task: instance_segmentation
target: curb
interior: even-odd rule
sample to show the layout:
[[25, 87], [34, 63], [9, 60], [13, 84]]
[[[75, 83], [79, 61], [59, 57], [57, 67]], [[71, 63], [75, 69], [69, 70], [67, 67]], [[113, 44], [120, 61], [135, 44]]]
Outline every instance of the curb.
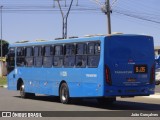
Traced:
[[0, 85], [0, 87], [5, 88], [9, 87], [6, 85]]

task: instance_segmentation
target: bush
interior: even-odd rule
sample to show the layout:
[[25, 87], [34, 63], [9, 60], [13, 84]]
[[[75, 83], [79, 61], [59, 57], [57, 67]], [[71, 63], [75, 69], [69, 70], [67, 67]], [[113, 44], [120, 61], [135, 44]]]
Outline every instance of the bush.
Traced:
[[6, 85], [7, 83], [6, 77], [0, 77], [0, 85]]

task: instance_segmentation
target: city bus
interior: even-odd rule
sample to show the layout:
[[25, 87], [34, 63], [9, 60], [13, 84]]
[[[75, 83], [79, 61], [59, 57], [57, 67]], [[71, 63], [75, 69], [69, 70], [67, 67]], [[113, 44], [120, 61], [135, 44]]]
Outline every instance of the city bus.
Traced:
[[155, 73], [154, 50], [153, 37], [144, 35], [112, 34], [114, 35], [91, 36], [80, 38], [74, 38], [58, 40], [27, 42], [14, 43], [9, 46], [9, 51], [7, 57], [7, 65], [8, 73], [7, 77], [9, 90], [16, 90], [20, 91], [20, 95], [22, 98], [33, 97], [37, 94], [41, 94], [54, 96], [58, 96], [61, 103], [66, 104], [70, 102], [74, 98], [96, 98], [98, 102], [108, 104], [112, 103], [116, 101], [116, 97], [124, 97], [147, 96], [154, 94], [155, 88]]

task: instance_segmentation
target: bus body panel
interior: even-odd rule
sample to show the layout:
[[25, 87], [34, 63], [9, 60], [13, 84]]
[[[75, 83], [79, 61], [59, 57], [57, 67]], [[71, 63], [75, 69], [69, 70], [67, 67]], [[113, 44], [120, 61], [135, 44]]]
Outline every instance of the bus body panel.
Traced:
[[[106, 42], [105, 45], [107, 46], [105, 52], [105, 65], [107, 65], [112, 72], [110, 73], [111, 75], [112, 86], [110, 86], [106, 85], [104, 93], [106, 96], [109, 95], [123, 96], [124, 95], [145, 95], [154, 94], [154, 83], [150, 85], [151, 69], [154, 65], [154, 50], [153, 39], [152, 37], [142, 36], [112, 36], [114, 37], [110, 37], [106, 38]], [[142, 68], [144, 69], [138, 69], [138, 67]]]
[[15, 71], [14, 69], [13, 71], [8, 74], [7, 77], [7, 85], [9, 90], [17, 90], [17, 82], [15, 78], [14, 79]]
[[[9, 73], [7, 78], [8, 80], [8, 90], [17, 90], [17, 83], [19, 79], [22, 79], [25, 85], [25, 91], [31, 93], [45, 94], [48, 95], [59, 96], [59, 89], [61, 82], [66, 82], [68, 86], [69, 90], [70, 97], [91, 97], [114, 96], [136, 96], [149, 95], [154, 93], [154, 84], [148, 84], [150, 76], [150, 71], [152, 66], [154, 62], [153, 63], [152, 56], [154, 59], [153, 50], [153, 41], [151, 37], [132, 35], [131, 36], [125, 35], [116, 35], [114, 36], [110, 36], [94, 37], [72, 40], [64, 40], [43, 42], [16, 44], [11, 45], [10, 47], [15, 47], [38, 46], [63, 44], [76, 43], [87, 43], [91, 42], [100, 41], [100, 57], [98, 66], [95, 68], [89, 67], [87, 66], [83, 68], [71, 67], [73, 68], [57, 67], [46, 68], [44, 67], [27, 67], [25, 66], [21, 67], [15, 66], [15, 70]], [[140, 57], [146, 55], [147, 52], [148, 58], [140, 59], [134, 58], [132, 53], [128, 60], [127, 55], [129, 54], [126, 50], [132, 51], [133, 49], [138, 50], [135, 54], [139, 53], [140, 47], [136, 47], [131, 49], [127, 46], [142, 44], [144, 43], [146, 39], [151, 39], [146, 46], [149, 46], [147, 50], [142, 52], [138, 54]], [[147, 65], [147, 70], [148, 70], [146, 74], [133, 74], [133, 68], [134, 64]], [[106, 75], [105, 70], [107, 64], [111, 72], [112, 85], [108, 85], [106, 82]], [[120, 54], [125, 56], [123, 57], [116, 56]], [[129, 43], [135, 39], [134, 44]], [[128, 73], [123, 71], [132, 71], [132, 74], [128, 72]], [[133, 79], [133, 81], [127, 81], [127, 79]], [[138, 43], [139, 40], [143, 40], [142, 41]], [[122, 46], [120, 47], [117, 49], [118, 46]], [[135, 78], [138, 82], [134, 80]]]

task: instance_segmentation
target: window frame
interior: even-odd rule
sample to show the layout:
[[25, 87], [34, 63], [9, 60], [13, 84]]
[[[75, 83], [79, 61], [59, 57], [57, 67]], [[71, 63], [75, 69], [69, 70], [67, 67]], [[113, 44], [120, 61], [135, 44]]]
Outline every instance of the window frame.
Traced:
[[[15, 61], [16, 63], [15, 57], [16, 59], [16, 48], [14, 47], [10, 47], [7, 55], [7, 59], [8, 63], [7, 61], [7, 67], [10, 67], [15, 68], [16, 64]], [[10, 58], [13, 58], [13, 63], [15, 64], [11, 65], [10, 62], [11, 64], [10, 60], [11, 62]], [[14, 53], [12, 53], [11, 54], [10, 49], [14, 49]], [[9, 62], [9, 66], [8, 64]]]
[[[34, 46], [33, 49], [33, 66], [37, 68], [41, 68], [43, 65], [43, 46], [41, 45], [37, 46]], [[37, 54], [36, 51], [36, 49], [37, 47], [38, 49]], [[40, 64], [36, 64], [39, 62], [40, 61]], [[35, 56], [35, 52], [36, 54]], [[40, 59], [41, 60], [39, 60], [39, 59]], [[38, 61], [38, 62], [37, 63], [37, 61]]]
[[[81, 43], [76, 43], [76, 49], [75, 62], [75, 67], [78, 68], [86, 68], [87, 66], [87, 42], [79, 42]], [[84, 57], [85, 57], [85, 64], [83, 67], [83, 64], [80, 66], [77, 65], [78, 58], [79, 56]], [[78, 45], [82, 44], [81, 45], [83, 44], [83, 54], [79, 53], [78, 52]]]
[[[34, 47], [32, 46], [26, 46], [25, 49], [25, 66], [28, 67], [34, 67]], [[28, 66], [27, 63], [26, 59], [28, 58], [32, 58], [32, 65]], [[29, 52], [33, 52], [31, 54], [31, 56], [27, 56], [27, 48], [32, 48], [32, 51]]]
[[[64, 68], [74, 68], [75, 67], [76, 57], [76, 44], [74, 43], [66, 43], [64, 46], [64, 59], [63, 64]], [[71, 47], [68, 48], [69, 50], [69, 54], [67, 54], [67, 48], [66, 46], [68, 46], [71, 45], [75, 48], [71, 49], [73, 48]], [[74, 60], [72, 62], [69, 62], [70, 57], [74, 57], [72, 59]], [[73, 62], [74, 65], [73, 66], [71, 65], [67, 65], [70, 63], [72, 63]], [[67, 59], [68, 59], [68, 62], [64, 61]], [[74, 50], [73, 52], [72, 54], [72, 50]], [[67, 63], [68, 64], [66, 64], [66, 63]]]
[[[99, 41], [90, 41], [92, 42], [88, 42], [87, 49], [87, 67], [90, 68], [98, 68], [100, 61], [101, 47], [101, 42]], [[90, 66], [89, 63], [89, 57], [91, 57], [91, 56], [95, 57], [99, 57], [98, 60], [99, 58], [98, 63], [96, 66]], [[94, 48], [93, 46], [94, 50], [94, 54], [89, 54], [89, 44], [92, 44], [90, 43], [94, 43]], [[100, 52], [98, 53], [95, 52], [95, 45], [98, 44], [99, 44], [100, 48]]]
[[[54, 46], [52, 45], [45, 45], [43, 48], [43, 67], [48, 68], [54, 67], [53, 66], [53, 60]], [[44, 65], [44, 59], [48, 57], [52, 58], [51, 59], [51, 65], [50, 66]], [[46, 47], [50, 47], [50, 54], [49, 55], [45, 55], [45, 51]]]
[[[62, 68], [64, 65], [64, 45], [62, 44], [55, 44], [53, 47], [53, 55], [52, 66], [56, 68]], [[62, 57], [62, 63], [61, 64], [63, 65], [59, 65], [59, 63], [56, 67], [54, 63], [55, 63], [55, 62], [55, 57], [57, 57], [61, 59]], [[56, 53], [56, 46], [61, 46], [61, 50], [59, 55], [54, 53]]]
[[[17, 47], [16, 50], [16, 66], [19, 67], [24, 67], [25, 65], [25, 47]], [[18, 49], [22, 49], [22, 55], [18, 55]], [[19, 62], [19, 60], [20, 60], [22, 62]], [[21, 60], [19, 59], [23, 59]], [[22, 63], [23, 63], [23, 64], [22, 65]]]

